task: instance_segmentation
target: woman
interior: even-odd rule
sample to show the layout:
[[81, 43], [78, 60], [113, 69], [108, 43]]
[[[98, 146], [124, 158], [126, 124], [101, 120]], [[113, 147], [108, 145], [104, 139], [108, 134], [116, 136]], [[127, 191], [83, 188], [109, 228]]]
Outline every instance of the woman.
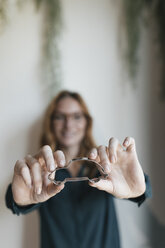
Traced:
[[[12, 209], [13, 213], [19, 214], [21, 213], [25, 214], [35, 209], [39, 210], [41, 222], [41, 247], [46, 248], [58, 247], [62, 248], [69, 247], [92, 247], [96, 248], [105, 247], [120, 248], [118, 228], [113, 196], [120, 198], [130, 199], [140, 204], [145, 200], [147, 193], [145, 179], [142, 169], [137, 157], [134, 139], [130, 137], [126, 137], [122, 145], [115, 138], [111, 138], [107, 147], [103, 146], [96, 147], [92, 137], [92, 119], [84, 102], [79, 94], [66, 91], [62, 91], [52, 102], [48, 108], [45, 119], [40, 152], [34, 156], [28, 155], [22, 160], [17, 161], [15, 166], [13, 180], [7, 191], [6, 198], [7, 206]], [[78, 157], [87, 156], [87, 153], [89, 158], [100, 163], [108, 175], [106, 179], [102, 178], [96, 183], [87, 182], [89, 181], [62, 184], [57, 186], [48, 179], [48, 175], [54, 171], [58, 167], [62, 168], [72, 159]], [[76, 165], [64, 171], [66, 177], [82, 176], [83, 170], [78, 168]]]

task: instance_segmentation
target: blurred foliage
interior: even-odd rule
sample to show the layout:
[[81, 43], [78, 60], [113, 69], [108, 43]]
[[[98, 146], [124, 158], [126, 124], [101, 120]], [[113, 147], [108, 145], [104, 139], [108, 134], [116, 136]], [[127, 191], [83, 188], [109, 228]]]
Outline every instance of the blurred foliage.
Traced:
[[[128, 64], [129, 75], [132, 77], [135, 77], [137, 69], [138, 59], [137, 53], [140, 40], [141, 29], [141, 25], [145, 23], [141, 21], [144, 20], [150, 23], [149, 18], [153, 18], [157, 25], [157, 41], [159, 45], [160, 51], [160, 57], [162, 61], [162, 72], [161, 95], [165, 100], [165, 34], [164, 30], [165, 24], [165, 0], [120, 0], [122, 1], [125, 19], [126, 34], [127, 40], [127, 45], [126, 60]], [[43, 70], [44, 82], [46, 87], [50, 88], [50, 92], [54, 93], [54, 89], [60, 88], [61, 81], [60, 56], [58, 41], [62, 27], [61, 11], [60, 4], [60, 0], [31, 0], [34, 4], [37, 10], [42, 11], [44, 16], [43, 27]], [[11, 6], [11, 0], [4, 0], [0, 0], [0, 27], [2, 28], [7, 21], [8, 11], [10, 4]], [[23, 5], [28, 1], [24, 0], [12, 0], [13, 3], [15, 3], [19, 6]], [[146, 10], [150, 15], [144, 15]]]
[[7, 20], [7, 14], [6, 11], [7, 13], [7, 8], [8, 4], [7, 0], [0, 0], [0, 27], [2, 28], [3, 27]]
[[[160, 52], [160, 58], [162, 62], [161, 88], [161, 92], [160, 93], [162, 98], [165, 99], [165, 33], [164, 29], [165, 25], [165, 0], [135, 0], [137, 1], [129, 0], [122, 0], [125, 19], [126, 28], [127, 36], [126, 34], [127, 40], [127, 45], [126, 60], [128, 64], [129, 71], [129, 75], [134, 78], [136, 74], [137, 68], [138, 58], [137, 54], [140, 37], [141, 25], [145, 23], [149, 25], [152, 18], [156, 24], [157, 38], [156, 40], [159, 46]], [[146, 11], [149, 15], [143, 15]]]
[[42, 68], [44, 68], [43, 73], [44, 83], [45, 81], [51, 95], [53, 96], [56, 91], [59, 90], [62, 83], [61, 73], [60, 58], [59, 41], [60, 35], [62, 28], [62, 20], [61, 15], [60, 0], [33, 0], [35, 4], [37, 9], [43, 9], [44, 14], [43, 25], [43, 53]]
[[[35, 7], [37, 11], [42, 12], [43, 19], [42, 28], [43, 43], [42, 44], [43, 47], [42, 52], [42, 80], [44, 83], [45, 90], [48, 91], [49, 94], [54, 95], [54, 93], [60, 89], [61, 81], [61, 71], [60, 60], [59, 39], [62, 28], [62, 20], [61, 15], [60, 0], [31, 0]], [[8, 21], [9, 13], [10, 8], [13, 6], [20, 9], [28, 2], [25, 0], [13, 0], [11, 3], [11, 0], [0, 0], [0, 30], [2, 31]]]

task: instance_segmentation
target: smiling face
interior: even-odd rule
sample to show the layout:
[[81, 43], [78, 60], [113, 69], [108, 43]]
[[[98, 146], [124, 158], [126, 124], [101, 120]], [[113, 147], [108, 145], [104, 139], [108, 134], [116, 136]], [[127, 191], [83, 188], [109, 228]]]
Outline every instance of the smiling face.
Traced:
[[87, 122], [82, 110], [82, 109], [78, 101], [77, 101], [71, 97], [65, 97], [59, 101], [56, 107], [56, 109], [53, 116], [53, 131], [59, 145], [65, 147], [65, 148], [69, 148], [73, 146], [79, 146], [85, 135]]

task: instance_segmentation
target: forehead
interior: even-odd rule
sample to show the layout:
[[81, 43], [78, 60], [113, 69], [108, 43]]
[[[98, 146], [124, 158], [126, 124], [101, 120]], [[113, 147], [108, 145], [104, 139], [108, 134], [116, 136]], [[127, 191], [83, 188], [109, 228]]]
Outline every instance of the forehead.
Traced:
[[82, 108], [78, 101], [74, 99], [71, 97], [66, 97], [62, 99], [58, 102], [58, 103], [56, 107], [56, 111], [64, 113], [73, 113], [82, 112]]

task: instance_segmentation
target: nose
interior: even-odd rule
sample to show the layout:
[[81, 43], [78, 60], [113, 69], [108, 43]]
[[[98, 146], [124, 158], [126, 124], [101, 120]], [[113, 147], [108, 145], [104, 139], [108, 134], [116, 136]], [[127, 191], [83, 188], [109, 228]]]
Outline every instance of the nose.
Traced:
[[72, 127], [73, 126], [73, 122], [72, 117], [71, 119], [68, 115], [65, 119], [65, 127], [68, 128]]

